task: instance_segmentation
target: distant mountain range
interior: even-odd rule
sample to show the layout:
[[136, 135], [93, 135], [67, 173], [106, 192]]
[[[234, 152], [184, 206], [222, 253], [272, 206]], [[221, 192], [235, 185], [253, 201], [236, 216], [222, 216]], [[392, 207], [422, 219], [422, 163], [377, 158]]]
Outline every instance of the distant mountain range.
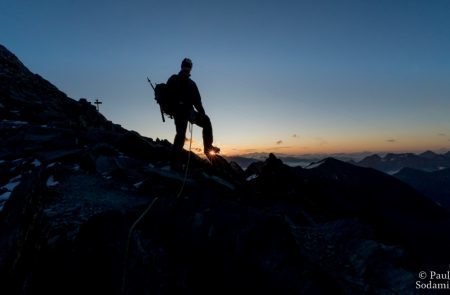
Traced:
[[[363, 167], [369, 168], [373, 168], [386, 173], [391, 174], [398, 172], [403, 168], [411, 168], [426, 171], [436, 171], [450, 167], [450, 151], [443, 154], [438, 154], [431, 151], [427, 151], [420, 154], [406, 153], [388, 153], [383, 155], [375, 154], [370, 154], [366, 152], [351, 154], [345, 154], [345, 153], [329, 155], [314, 155], [316, 154], [296, 156], [277, 154], [277, 158], [281, 159], [284, 163], [290, 166], [300, 166], [305, 167], [312, 163], [318, 162], [325, 158], [331, 157]], [[235, 162], [244, 169], [254, 162], [263, 161], [268, 157], [269, 153], [254, 153], [235, 156], [227, 156], [227, 160]]]
[[[254, 157], [243, 155], [245, 156], [227, 156], [226, 159], [230, 161], [235, 162], [241, 167], [245, 169], [251, 165], [252, 163], [264, 161], [268, 156], [268, 154], [263, 154], [267, 156], [263, 157], [259, 156], [258, 157]], [[278, 158], [288, 165], [291, 166], [301, 166], [303, 167], [308, 165], [313, 162], [316, 162], [320, 160], [319, 158], [307, 158], [291, 156], [278, 156]]]
[[[296, 167], [298, 166], [305, 167], [313, 163], [318, 162], [326, 158], [334, 158], [346, 162], [354, 163], [359, 160], [360, 160], [372, 154], [369, 152], [362, 152], [358, 153], [344, 153], [322, 154], [309, 154], [295, 155], [278, 153], [276, 154], [277, 158], [281, 160], [286, 164], [292, 167]], [[235, 162], [244, 169], [248, 167], [251, 164], [260, 161], [265, 161], [270, 153], [256, 152], [233, 156], [225, 156], [230, 161]]]
[[[289, 158], [294, 159], [297, 161], [313, 161], [315, 162], [329, 157], [341, 160], [342, 161], [348, 161], [350, 160], [359, 161], [368, 156], [372, 155], [374, 152], [364, 151], [363, 152], [347, 153], [321, 153], [299, 154], [277, 153], [273, 153], [278, 157], [276, 158], [285, 159]], [[247, 158], [252, 158], [260, 160], [265, 160], [269, 156], [270, 152], [255, 152], [253, 153], [247, 153], [243, 154], [235, 155], [236, 156]]]
[[394, 174], [405, 168], [411, 168], [428, 172], [437, 171], [447, 168], [450, 168], [450, 152], [441, 155], [431, 151], [427, 151], [420, 154], [406, 153], [397, 154], [391, 153], [387, 154], [383, 157], [376, 154], [369, 156], [358, 162], [355, 162], [355, 164], [362, 167], [373, 168], [386, 173]]

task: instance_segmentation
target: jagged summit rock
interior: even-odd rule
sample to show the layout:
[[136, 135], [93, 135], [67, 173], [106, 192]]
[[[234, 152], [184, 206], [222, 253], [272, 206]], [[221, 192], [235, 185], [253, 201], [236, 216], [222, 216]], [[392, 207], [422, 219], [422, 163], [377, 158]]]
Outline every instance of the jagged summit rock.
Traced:
[[86, 127], [121, 128], [113, 124], [102, 115], [96, 111], [95, 107], [86, 102], [73, 100], [49, 82], [37, 74], [34, 74], [23, 65], [18, 58], [4, 47], [0, 45], [0, 117], [4, 120], [16, 121], [40, 124], [49, 124], [68, 127], [77, 126]]
[[0, 44], [0, 75], [3, 76], [16, 76], [16, 77], [33, 75], [14, 54], [10, 52], [7, 48]]

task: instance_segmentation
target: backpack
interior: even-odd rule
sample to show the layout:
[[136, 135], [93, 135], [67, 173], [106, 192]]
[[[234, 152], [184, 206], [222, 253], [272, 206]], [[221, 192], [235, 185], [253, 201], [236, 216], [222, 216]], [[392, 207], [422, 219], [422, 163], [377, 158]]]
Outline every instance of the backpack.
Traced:
[[156, 84], [154, 90], [155, 95], [155, 99], [160, 106], [163, 113], [167, 114], [171, 117], [173, 117], [175, 113], [175, 105], [174, 101], [171, 97], [169, 90], [168, 85], [164, 83], [159, 83], [161, 84]]
[[161, 112], [163, 122], [165, 122], [164, 115], [165, 114], [169, 115], [170, 118], [174, 118], [173, 117], [175, 113], [176, 105], [174, 101], [171, 97], [168, 85], [166, 83], [162, 83], [156, 84], [154, 87], [153, 85], [149, 78], [147, 78], [148, 81], [152, 87], [153, 88], [156, 102], [159, 104]]

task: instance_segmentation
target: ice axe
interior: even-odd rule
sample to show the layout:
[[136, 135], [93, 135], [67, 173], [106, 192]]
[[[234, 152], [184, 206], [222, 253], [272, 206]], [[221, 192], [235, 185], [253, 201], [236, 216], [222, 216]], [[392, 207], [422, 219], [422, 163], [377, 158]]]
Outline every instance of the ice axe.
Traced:
[[148, 76], [147, 79], [147, 80], [150, 85], [154, 91], [155, 95], [155, 98], [157, 101], [160, 107], [161, 117], [162, 115], [162, 121], [165, 122], [165, 119], [163, 110], [161, 104], [160, 105], [157, 98], [156, 98], [156, 94], [155, 87], [149, 78]]

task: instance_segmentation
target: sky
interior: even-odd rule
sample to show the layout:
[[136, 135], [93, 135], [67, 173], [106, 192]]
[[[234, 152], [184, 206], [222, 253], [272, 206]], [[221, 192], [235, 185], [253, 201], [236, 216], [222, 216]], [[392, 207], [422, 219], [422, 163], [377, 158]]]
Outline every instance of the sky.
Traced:
[[[173, 140], [175, 129], [172, 119], [163, 123], [151, 89], [146, 81], [147, 75], [156, 83], [166, 82], [171, 75], [178, 72], [182, 58], [188, 57], [193, 60], [192, 78], [198, 85], [206, 112], [212, 120], [215, 144], [226, 154], [243, 154], [257, 152], [296, 154], [376, 152], [418, 152], [429, 150], [440, 152], [450, 149], [450, 1], [443, 0], [417, 1], [388, 0], [296, 1], [226, 1], [50, 0], [0, 0], [0, 43], [16, 54], [31, 71], [40, 74], [72, 98], [100, 99], [103, 103], [100, 108], [101, 113], [114, 122], [152, 138]], [[194, 126], [193, 143], [195, 149], [201, 147], [201, 128]]]

